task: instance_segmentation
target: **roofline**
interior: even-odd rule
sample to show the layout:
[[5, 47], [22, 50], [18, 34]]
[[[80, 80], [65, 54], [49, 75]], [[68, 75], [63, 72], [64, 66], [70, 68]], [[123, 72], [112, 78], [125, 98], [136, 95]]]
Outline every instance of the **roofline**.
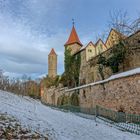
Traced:
[[139, 30], [127, 37], [127, 39], [131, 37], [140, 32], [140, 28]]
[[[83, 46], [83, 45], [80, 40], [74, 25], [73, 25], [72, 29], [68, 39], [65, 44], [63, 45], [66, 46], [74, 43], [78, 43], [80, 46]], [[76, 38], [74, 39], [74, 42], [71, 42], [70, 39], [72, 37], [72, 35], [75, 35]], [[74, 34], [72, 34], [73, 32]], [[75, 40], [76, 39], [76, 40]]]
[[67, 41], [64, 45], [65, 47], [69, 45], [75, 44], [76, 43], [80, 45], [81, 46], [83, 46], [83, 44], [78, 42], [68, 43], [67, 45]]
[[121, 35], [127, 38], [128, 37], [124, 35], [115, 29], [113, 28], [112, 27], [107, 38], [105, 42], [105, 46], [107, 42], [110, 35], [112, 31], [112, 30], [116, 32], [116, 33]]
[[[54, 55], [58, 56], [57, 55], [54, 48], [53, 47], [48, 55]], [[53, 50], [53, 54], [52, 53]]]
[[107, 46], [106, 45], [101, 38], [99, 38], [95, 45], [97, 46], [97, 44], [100, 40], [107, 49]]
[[87, 44], [86, 48], [90, 43], [94, 46], [95, 47], [96, 47], [94, 43], [91, 41]]
[[74, 55], [75, 55], [83, 51], [87, 48], [90, 43], [92, 43], [93, 46], [96, 47], [94, 43], [91, 41], [85, 46], [86, 47], [81, 50], [77, 51]]

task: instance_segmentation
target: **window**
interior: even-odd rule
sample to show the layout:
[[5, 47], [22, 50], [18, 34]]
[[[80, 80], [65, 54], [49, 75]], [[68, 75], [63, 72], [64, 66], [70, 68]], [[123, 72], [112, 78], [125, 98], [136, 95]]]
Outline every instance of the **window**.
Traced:
[[111, 36], [111, 39], [114, 40], [114, 38], [115, 37]]
[[92, 52], [92, 50], [90, 49], [88, 49], [88, 52]]
[[99, 55], [102, 51], [102, 47], [100, 46], [99, 45], [98, 49]]
[[140, 44], [140, 40], [138, 40], [139, 45]]

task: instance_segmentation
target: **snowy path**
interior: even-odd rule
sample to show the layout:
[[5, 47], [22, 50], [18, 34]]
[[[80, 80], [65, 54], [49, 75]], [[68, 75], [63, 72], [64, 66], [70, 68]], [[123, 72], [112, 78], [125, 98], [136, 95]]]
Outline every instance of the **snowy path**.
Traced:
[[52, 109], [48, 107], [43, 105], [38, 101], [31, 99], [27, 97], [23, 97], [17, 96], [13, 94], [1, 91], [0, 92], [0, 113], [4, 113], [6, 112], [11, 115], [15, 116], [18, 120], [20, 120], [23, 125], [27, 125], [28, 126], [34, 130], [40, 131], [43, 134], [48, 134], [50, 138], [50, 139], [57, 140], [140, 140], [140, 136], [126, 132], [123, 132], [114, 128], [110, 127], [107, 125], [99, 123], [97, 123], [97, 127], [94, 120], [85, 119], [75, 115], [75, 114], [71, 113], [67, 113]]

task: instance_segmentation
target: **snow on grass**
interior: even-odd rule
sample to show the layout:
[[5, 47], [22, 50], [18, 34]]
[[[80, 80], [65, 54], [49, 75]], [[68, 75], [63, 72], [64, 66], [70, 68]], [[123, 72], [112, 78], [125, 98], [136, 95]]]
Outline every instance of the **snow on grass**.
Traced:
[[140, 74], [140, 68], [135, 68], [137, 69], [133, 69], [128, 71], [113, 75], [106, 79], [101, 81], [99, 81], [92, 83], [84, 85], [70, 89], [66, 90], [66, 92], [67, 92], [80, 89], [87, 87], [92, 86], [99, 84], [105, 83], [110, 81], [113, 80], [125, 77], [131, 76], [136, 74]]
[[17, 118], [22, 124], [23, 125], [30, 127], [30, 129], [35, 130], [45, 135], [47, 134], [48, 135], [50, 140], [52, 139], [55, 140], [139, 140], [140, 136], [126, 132], [121, 131], [110, 126], [106, 125], [102, 123], [98, 123], [93, 120], [83, 118], [69, 112], [64, 112], [57, 110], [53, 109], [42, 104], [38, 101], [30, 98], [28, 97], [24, 97], [18, 96], [8, 92], [0, 91], [0, 113], [4, 113], [7, 112], [8, 114], [13, 116]]

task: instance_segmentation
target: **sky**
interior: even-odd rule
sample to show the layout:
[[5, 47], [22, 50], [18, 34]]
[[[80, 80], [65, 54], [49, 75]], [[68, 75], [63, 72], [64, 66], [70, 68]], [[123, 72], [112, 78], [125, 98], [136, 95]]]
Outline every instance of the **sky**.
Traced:
[[87, 44], [89, 41], [93, 41], [93, 43], [96, 43], [97, 37], [101, 37], [102, 34], [109, 31], [106, 30], [110, 19], [110, 12], [117, 10], [127, 11], [128, 15], [131, 19], [135, 19], [140, 14], [140, 10], [139, 6], [140, 4], [140, 0], [0, 0], [0, 69], [2, 69], [5, 75], [7, 75], [10, 77], [20, 77], [25, 74], [33, 78], [37, 78], [47, 74], [48, 72], [48, 55], [52, 48], [54, 48], [58, 56], [58, 74], [62, 74], [64, 70], [64, 45], [68, 38], [72, 27], [72, 20], [74, 17], [75, 23], [75, 27], [80, 39], [83, 44]]

